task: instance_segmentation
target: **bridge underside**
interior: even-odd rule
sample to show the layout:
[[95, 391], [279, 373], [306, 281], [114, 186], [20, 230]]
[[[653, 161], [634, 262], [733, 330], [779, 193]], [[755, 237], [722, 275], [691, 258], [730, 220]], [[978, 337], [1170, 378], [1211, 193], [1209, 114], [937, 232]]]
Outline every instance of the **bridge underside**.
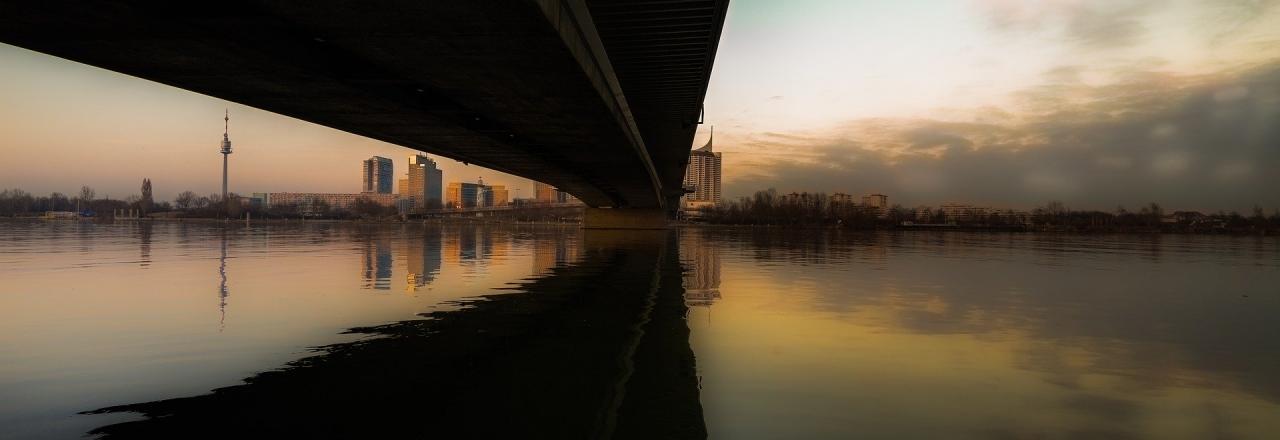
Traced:
[[[0, 3], [0, 41], [10, 44], [236, 102], [357, 134], [552, 184], [595, 206], [657, 208], [677, 196], [728, 0], [677, 0], [668, 2], [553, 0], [525, 1], [253, 1], [195, 7], [187, 2], [50, 1]], [[248, 144], [244, 148], [270, 148]]]

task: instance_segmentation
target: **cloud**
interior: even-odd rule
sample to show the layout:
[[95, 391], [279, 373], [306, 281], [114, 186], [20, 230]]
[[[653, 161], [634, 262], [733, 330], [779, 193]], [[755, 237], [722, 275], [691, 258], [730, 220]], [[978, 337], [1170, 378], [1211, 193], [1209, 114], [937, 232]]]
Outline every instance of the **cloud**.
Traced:
[[1138, 44], [1147, 31], [1141, 20], [1164, 1], [1109, 1], [1093, 3], [1081, 3], [1079, 7], [1072, 10], [1067, 20], [1066, 33], [1068, 39], [1082, 46], [1094, 48], [1123, 47]]
[[1141, 42], [1148, 31], [1143, 20], [1169, 2], [1162, 0], [1124, 0], [1057, 2], [1029, 2], [1013, 0], [988, 0], [975, 2], [978, 12], [986, 21], [990, 29], [1003, 33], [1026, 34], [1047, 33], [1075, 46], [1091, 49], [1102, 49], [1132, 46]]
[[1018, 38], [1033, 37], [1046, 37], [1085, 51], [1098, 51], [1136, 46], [1155, 39], [1148, 25], [1158, 14], [1162, 20], [1175, 20], [1179, 29], [1179, 35], [1189, 35], [1199, 39], [1208, 46], [1217, 46], [1232, 40], [1239, 41], [1242, 37], [1270, 35], [1266, 30], [1268, 26], [1274, 26], [1274, 12], [1280, 4], [1280, 0], [1219, 0], [1203, 2], [1177, 2], [1169, 0], [1086, 0], [1064, 1], [980, 0], [974, 0], [974, 10], [994, 33]]
[[1045, 83], [1018, 93], [1016, 116], [974, 122], [884, 118], [852, 120], [823, 133], [754, 133], [737, 143], [747, 155], [726, 154], [726, 194], [741, 195], [773, 186], [783, 191], [887, 192], [897, 203], [930, 204], [956, 200], [1012, 207], [1031, 207], [1056, 198], [1078, 208], [1110, 209], [1123, 203], [1131, 206], [1156, 201], [1178, 209], [1247, 209], [1256, 203], [1268, 207], [1280, 206], [1280, 173], [1260, 173], [1280, 166], [1280, 62], [1233, 74], [1183, 75], [1133, 70], [1104, 85], [1062, 85], [1078, 72], [1057, 68]]
[[1204, 10], [1200, 17], [1202, 27], [1212, 32], [1212, 43], [1218, 43], [1246, 29], [1266, 16], [1280, 4], [1280, 0], [1218, 0], [1204, 5]]

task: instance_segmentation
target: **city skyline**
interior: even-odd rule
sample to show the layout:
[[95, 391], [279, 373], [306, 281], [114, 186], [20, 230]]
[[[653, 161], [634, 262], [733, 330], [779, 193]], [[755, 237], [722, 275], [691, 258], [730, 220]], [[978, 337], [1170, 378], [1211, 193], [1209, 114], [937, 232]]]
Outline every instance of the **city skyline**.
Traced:
[[[1105, 209], [1154, 201], [1179, 208], [1211, 211], [1280, 206], [1280, 196], [1266, 189], [1280, 185], [1280, 158], [1271, 147], [1280, 142], [1280, 130], [1272, 124], [1280, 110], [1280, 10], [1274, 2], [1169, 3], [1148, 1], [1041, 3], [978, 1], [921, 7], [916, 1], [880, 4], [810, 1], [787, 5], [745, 0], [731, 6], [706, 99], [706, 123], [716, 123], [725, 155], [723, 198], [732, 199], [771, 187], [783, 191], [889, 193], [905, 206], [961, 201], [1000, 207], [1031, 207], [1054, 199], [1080, 208]], [[211, 138], [225, 109], [237, 114], [236, 152], [232, 162], [230, 191], [353, 192], [343, 169], [369, 156], [402, 157], [417, 152], [279, 115], [1, 44], [0, 93], [12, 99], [0, 115], [6, 161], [0, 167], [0, 187], [19, 188], [36, 194], [71, 193], [83, 183], [117, 199], [134, 193], [138, 177], [152, 178], [158, 200], [171, 200], [180, 190], [215, 194], [220, 176]], [[445, 174], [485, 177], [526, 198], [535, 191], [532, 181], [449, 160], [439, 161]], [[307, 160], [308, 167], [276, 167], [273, 162]], [[706, 142], [705, 124], [690, 147]]]
[[[23, 103], [23, 111], [0, 110], [0, 128], [12, 135], [0, 143], [7, 160], [0, 162], [0, 188], [19, 188], [35, 194], [74, 193], [84, 184], [96, 189], [99, 196], [122, 199], [136, 192], [136, 180], [145, 175], [155, 182], [156, 200], [171, 200], [187, 189], [203, 195], [220, 193], [222, 166], [219, 148], [228, 112], [236, 115], [235, 151], [230, 160], [229, 192], [246, 196], [254, 192], [339, 193], [361, 193], [359, 163], [374, 155], [393, 159], [394, 169], [405, 170], [407, 157], [425, 152], [397, 146], [244, 105], [210, 97], [0, 43], [0, 94]], [[531, 180], [433, 155], [444, 172], [455, 175], [481, 176], [532, 192]], [[307, 161], [306, 167], [280, 167], [277, 162]], [[17, 163], [39, 164], [38, 168], [12, 165]]]
[[1280, 338], [1273, 337], [1280, 299], [1280, 43], [1280, 0], [633, 0], [428, 2], [240, 2], [236, 3], [0, 2], [0, 229], [0, 397], [0, 438], [420, 438], [1037, 438], [1272, 439], [1280, 429]]

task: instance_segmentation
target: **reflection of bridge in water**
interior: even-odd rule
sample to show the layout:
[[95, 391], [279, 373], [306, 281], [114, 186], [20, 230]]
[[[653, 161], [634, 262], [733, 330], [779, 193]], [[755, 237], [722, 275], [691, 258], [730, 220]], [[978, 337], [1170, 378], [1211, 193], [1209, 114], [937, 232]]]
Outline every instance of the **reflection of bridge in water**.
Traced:
[[[144, 418], [95, 429], [104, 438], [231, 438], [243, 437], [322, 438], [613, 438], [617, 439], [702, 438], [706, 436], [693, 353], [690, 347], [680, 261], [673, 231], [585, 231], [537, 228], [518, 232], [531, 235], [537, 277], [512, 286], [511, 292], [470, 299], [460, 310], [433, 312], [421, 319], [349, 330], [372, 338], [320, 347], [315, 355], [204, 395], [103, 408], [91, 413], [139, 412]], [[424, 250], [423, 270], [430, 273], [436, 252], [483, 261], [498, 254], [494, 233], [511, 231], [464, 227], [409, 236], [410, 248]], [[359, 251], [372, 250], [373, 274], [380, 272], [377, 241], [388, 237], [357, 233], [354, 238], [370, 243]], [[517, 241], [512, 233], [497, 241]]]

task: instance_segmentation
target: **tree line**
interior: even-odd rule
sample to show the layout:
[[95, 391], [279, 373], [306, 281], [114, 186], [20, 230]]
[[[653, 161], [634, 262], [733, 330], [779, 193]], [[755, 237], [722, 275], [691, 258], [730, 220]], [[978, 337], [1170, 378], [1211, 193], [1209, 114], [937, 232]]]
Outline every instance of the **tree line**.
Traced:
[[831, 197], [824, 193], [796, 193], [781, 196], [774, 188], [756, 192], [752, 195], [702, 209], [695, 220], [714, 224], [800, 226], [828, 226], [858, 229], [893, 228], [928, 226], [938, 227], [1110, 232], [1140, 231], [1155, 232], [1205, 232], [1272, 233], [1280, 232], [1280, 209], [1267, 216], [1263, 208], [1256, 206], [1248, 216], [1231, 210], [1207, 214], [1194, 211], [1167, 212], [1158, 203], [1151, 203], [1134, 210], [1119, 207], [1113, 212], [1094, 210], [1072, 210], [1056, 200], [1028, 211], [978, 209], [962, 210], [927, 207], [911, 209], [896, 205], [880, 208]]
[[8, 217], [35, 216], [51, 211], [75, 212], [93, 216], [110, 216], [117, 210], [136, 210], [141, 213], [171, 209], [169, 202], [155, 203], [151, 198], [149, 180], [144, 180], [142, 195], [132, 195], [124, 199], [98, 198], [95, 190], [87, 185], [82, 187], [78, 193], [70, 195], [59, 192], [54, 192], [46, 196], [37, 196], [17, 188], [0, 190], [0, 216]]
[[117, 211], [132, 210], [142, 216], [159, 216], [183, 218], [242, 218], [247, 215], [256, 218], [298, 219], [305, 218], [347, 219], [395, 217], [399, 214], [396, 208], [381, 205], [371, 200], [362, 198], [343, 208], [332, 207], [320, 200], [305, 206], [290, 204], [276, 204], [269, 206], [257, 206], [235, 193], [229, 194], [225, 201], [220, 194], [199, 195], [189, 190], [179, 193], [172, 202], [154, 200], [151, 180], [144, 179], [139, 193], [120, 199], [98, 198], [97, 193], [92, 187], [84, 185], [78, 193], [69, 196], [60, 192], [54, 192], [46, 196], [38, 196], [17, 188], [0, 190], [0, 217], [33, 217], [52, 211], [75, 212], [78, 216], [111, 219]]

